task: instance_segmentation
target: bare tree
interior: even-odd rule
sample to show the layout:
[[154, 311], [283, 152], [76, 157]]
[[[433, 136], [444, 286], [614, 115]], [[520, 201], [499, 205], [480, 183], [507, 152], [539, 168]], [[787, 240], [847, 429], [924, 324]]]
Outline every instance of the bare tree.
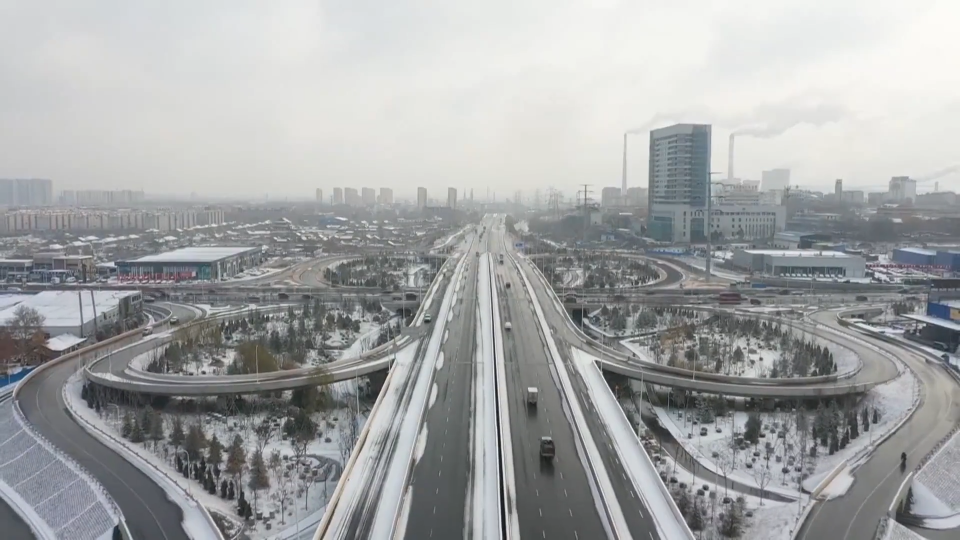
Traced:
[[256, 436], [256, 447], [258, 451], [262, 453], [265, 447], [273, 437], [275, 431], [273, 427], [269, 422], [266, 418], [264, 422], [254, 427], [254, 432]]
[[17, 356], [22, 359], [27, 359], [46, 339], [42, 339], [42, 328], [45, 322], [45, 318], [38, 310], [21, 304], [15, 308], [12, 318], [7, 321], [7, 330], [14, 342]]
[[727, 478], [729, 473], [733, 471], [734, 465], [733, 459], [727, 451], [722, 451], [719, 456], [716, 463], [722, 474], [724, 481], [724, 495], [727, 496], [728, 485]]
[[772, 474], [769, 468], [769, 463], [767, 460], [765, 464], [754, 466], [753, 475], [760, 489], [760, 505], [763, 506], [763, 500], [765, 492], [765, 488], [769, 483], [772, 477]]
[[356, 413], [348, 408], [345, 416], [341, 421], [339, 427], [339, 448], [342, 460], [342, 466], [345, 466], [350, 457], [359, 436]]
[[275, 497], [280, 506], [280, 523], [284, 524], [284, 514], [286, 502], [291, 494], [291, 480], [285, 468], [281, 458], [280, 452], [275, 450], [271, 454], [268, 461], [268, 467], [274, 477], [276, 484]]

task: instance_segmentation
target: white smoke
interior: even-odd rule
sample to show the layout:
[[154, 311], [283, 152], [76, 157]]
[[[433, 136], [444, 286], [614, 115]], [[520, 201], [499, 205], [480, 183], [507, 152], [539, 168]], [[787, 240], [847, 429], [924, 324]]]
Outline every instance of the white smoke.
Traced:
[[917, 181], [932, 181], [952, 174], [960, 171], [960, 165], [954, 165], [923, 175], [913, 178]]
[[792, 128], [801, 124], [807, 124], [817, 127], [840, 121], [849, 114], [843, 107], [822, 103], [814, 106], [803, 106], [799, 107], [792, 104], [763, 105], [757, 108], [752, 116], [755, 120], [746, 127], [736, 129], [732, 135], [739, 136], [749, 136], [759, 138], [770, 138], [778, 136]]

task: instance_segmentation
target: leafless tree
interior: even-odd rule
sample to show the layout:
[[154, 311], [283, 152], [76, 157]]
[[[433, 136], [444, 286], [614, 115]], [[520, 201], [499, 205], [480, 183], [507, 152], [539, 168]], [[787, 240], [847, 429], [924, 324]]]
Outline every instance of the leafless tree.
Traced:
[[721, 451], [716, 463], [724, 480], [724, 494], [727, 495], [728, 485], [727, 478], [729, 473], [733, 471], [734, 467], [734, 462], [730, 454], [726, 451]]
[[268, 461], [268, 467], [274, 477], [276, 486], [275, 495], [277, 501], [280, 506], [280, 523], [284, 524], [285, 506], [291, 494], [292, 482], [285, 468], [279, 451], [274, 450], [271, 454]]
[[256, 448], [262, 453], [265, 447], [273, 437], [275, 431], [272, 425], [267, 418], [264, 422], [254, 427], [254, 432], [256, 436]]
[[760, 489], [760, 505], [763, 506], [763, 500], [766, 486], [768, 485], [772, 477], [772, 474], [769, 468], [769, 463], [768, 461], [764, 463], [756, 465], [753, 471], [753, 475]]
[[7, 330], [14, 343], [17, 356], [22, 359], [29, 357], [45, 340], [39, 339], [42, 335], [42, 328], [45, 322], [45, 318], [38, 310], [21, 304], [15, 308], [12, 319], [7, 322]]
[[359, 429], [357, 423], [356, 413], [348, 408], [344, 418], [342, 418], [339, 427], [339, 448], [343, 467], [347, 463], [359, 437]]

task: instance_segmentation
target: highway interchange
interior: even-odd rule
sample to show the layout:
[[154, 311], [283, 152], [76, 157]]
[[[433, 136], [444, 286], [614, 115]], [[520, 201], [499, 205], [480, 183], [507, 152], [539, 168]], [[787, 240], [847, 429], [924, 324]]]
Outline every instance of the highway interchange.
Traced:
[[[662, 538], [623, 467], [579, 377], [572, 377], [577, 403], [587, 418], [586, 433], [578, 433], [546, 340], [556, 339], [564, 365], [570, 365], [570, 344], [620, 365], [620, 372], [650, 373], [648, 366], [639, 366], [625, 354], [612, 353], [578, 332], [565, 312], [555, 307], [555, 296], [537, 276], [530, 260], [515, 253], [509, 238], [495, 220], [487, 218], [485, 235], [468, 234], [462, 244], [465, 259], [465, 276], [443, 338], [442, 355], [433, 379], [438, 391], [436, 402], [421, 419], [428, 431], [423, 454], [410, 473], [411, 498], [405, 538], [464, 538], [470, 522], [468, 507], [471, 464], [471, 409], [478, 362], [476, 355], [478, 318], [479, 268], [488, 257], [505, 256], [505, 263], [492, 266], [501, 323], [511, 321], [514, 331], [504, 332], [502, 341], [516, 489], [516, 511], [522, 538], [598, 538], [610, 536], [610, 518], [598, 492], [595, 467], [585, 465], [582, 436], [597, 442], [604, 468], [613, 486], [615, 501], [628, 525], [628, 538]], [[888, 347], [915, 370], [925, 387], [925, 398], [912, 418], [855, 471], [857, 480], [845, 496], [817, 504], [801, 530], [799, 538], [840, 538], [853, 540], [872, 538], [876, 525], [902, 481], [897, 456], [903, 450], [918, 462], [960, 419], [960, 390], [942, 369], [906, 347]], [[60, 389], [78, 367], [72, 361], [44, 371], [19, 389], [17, 397], [26, 416], [35, 429], [92, 473], [116, 500], [136, 538], [186, 539], [180, 510], [150, 478], [86, 432], [67, 414]], [[818, 383], [818, 387], [882, 382], [896, 376], [893, 364], [862, 344], [846, 341], [864, 360], [864, 367], [853, 380]], [[305, 264], [281, 277], [309, 280], [310, 287], [322, 287], [322, 265]], [[119, 378], [131, 374], [126, 367], [134, 352], [120, 352], [98, 368]], [[552, 435], [559, 451], [552, 465], [541, 460], [537, 452], [540, 435]], [[675, 267], [663, 264], [667, 277], [658, 287], [673, 287], [687, 275]], [[197, 316], [196, 311], [168, 304], [184, 325]], [[430, 332], [426, 326], [405, 330], [405, 339], [420, 341]], [[538, 407], [528, 408], [525, 396], [529, 385], [540, 389]], [[836, 315], [825, 311], [816, 313], [814, 323], [836, 326]], [[542, 328], [533, 307], [539, 301], [550, 328]], [[370, 527], [358, 523], [354, 538], [369, 537]], [[951, 537], [932, 531], [921, 532], [930, 539]], [[527, 273], [532, 291], [525, 286], [519, 272]], [[434, 302], [429, 310], [436, 318], [440, 302]], [[738, 395], [726, 386], [723, 392]]]

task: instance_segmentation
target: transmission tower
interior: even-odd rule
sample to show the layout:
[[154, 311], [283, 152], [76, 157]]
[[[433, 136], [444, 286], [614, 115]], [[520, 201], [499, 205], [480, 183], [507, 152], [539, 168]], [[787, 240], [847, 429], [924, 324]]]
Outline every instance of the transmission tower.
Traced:
[[590, 194], [591, 192], [589, 184], [583, 184], [583, 190], [578, 192], [578, 197], [582, 194], [581, 198], [583, 206], [584, 228], [584, 236], [583, 241], [586, 242], [590, 221]]

